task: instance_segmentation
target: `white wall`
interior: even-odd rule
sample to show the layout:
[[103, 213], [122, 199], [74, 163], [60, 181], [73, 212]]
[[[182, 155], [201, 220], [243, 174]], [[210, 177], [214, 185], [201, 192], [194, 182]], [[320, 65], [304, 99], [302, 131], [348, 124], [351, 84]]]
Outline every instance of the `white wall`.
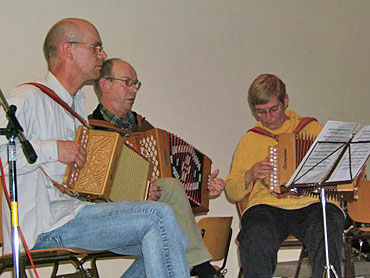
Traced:
[[[215, 168], [220, 168], [222, 177], [226, 177], [235, 147], [242, 135], [255, 122], [247, 106], [246, 95], [248, 86], [257, 75], [264, 72], [277, 74], [285, 81], [290, 99], [290, 106], [303, 115], [315, 116], [323, 123], [330, 119], [368, 123], [370, 114], [368, 107], [370, 102], [368, 87], [370, 67], [370, 35], [368, 31], [370, 24], [370, 2], [366, 0], [295, 0], [228, 0], [140, 0], [68, 0], [60, 1], [40, 0], [28, 1], [2, 0], [0, 12], [1, 47], [0, 56], [1, 65], [0, 86], [5, 93], [21, 83], [43, 76], [46, 71], [46, 64], [42, 55], [42, 45], [45, 34], [53, 23], [64, 17], [83, 17], [94, 23], [100, 31], [106, 49], [110, 57], [122, 57], [134, 65], [143, 84], [134, 107], [154, 124], [181, 136], [211, 157]], [[238, 219], [235, 208], [222, 196], [211, 202], [209, 215], [234, 215], [234, 239], [238, 230]], [[117, 277], [123, 268], [120, 260], [113, 262], [103, 262], [102, 277]], [[237, 247], [233, 238], [228, 264], [229, 272], [226, 277], [236, 277], [238, 270]], [[88, 96], [88, 112], [96, 106], [97, 101], [91, 89], [86, 86], [84, 90]], [[288, 258], [285, 252], [281, 259]]]

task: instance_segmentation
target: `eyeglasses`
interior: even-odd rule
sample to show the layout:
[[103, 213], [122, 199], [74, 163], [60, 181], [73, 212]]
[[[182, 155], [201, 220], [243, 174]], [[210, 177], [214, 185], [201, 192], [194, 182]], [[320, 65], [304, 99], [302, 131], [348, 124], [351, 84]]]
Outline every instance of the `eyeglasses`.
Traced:
[[103, 48], [104, 49], [102, 44], [100, 43], [89, 44], [89, 43], [73, 41], [71, 41], [67, 43], [74, 44], [82, 44], [87, 45], [91, 48], [93, 49], [94, 53], [98, 53], [99, 54], [103, 52]]
[[123, 78], [125, 79], [121, 78], [123, 79], [117, 78], [108, 77], [105, 79], [112, 80], [117, 80], [122, 82], [128, 87], [132, 87], [134, 85], [137, 90], [139, 90], [142, 84], [139, 80], [137, 80], [135, 81], [129, 78]]
[[267, 114], [271, 114], [271, 115], [276, 113], [280, 111], [280, 109], [284, 106], [281, 104], [273, 106], [269, 109], [255, 109], [255, 112], [257, 116], [262, 118], [267, 116]]

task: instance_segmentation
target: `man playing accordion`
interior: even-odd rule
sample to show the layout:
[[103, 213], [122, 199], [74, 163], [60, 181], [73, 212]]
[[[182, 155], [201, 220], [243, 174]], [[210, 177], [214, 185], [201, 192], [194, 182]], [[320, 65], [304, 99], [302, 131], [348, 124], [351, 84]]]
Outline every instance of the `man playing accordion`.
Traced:
[[[141, 82], [137, 78], [136, 70], [129, 63], [117, 58], [113, 58], [104, 62], [100, 77], [95, 83], [95, 89], [99, 99], [100, 103], [94, 111], [89, 117], [90, 123], [94, 126], [94, 120], [102, 120], [113, 124], [111, 128], [99, 126], [94, 127], [98, 129], [106, 129], [118, 132], [124, 136], [128, 136], [131, 132], [146, 131], [155, 128], [140, 115], [131, 110], [135, 100], [137, 93], [141, 86]], [[177, 221], [186, 233], [189, 239], [189, 245], [186, 253], [189, 265], [192, 267], [192, 274], [196, 274], [201, 278], [210, 278], [223, 277], [209, 263], [211, 256], [203, 242], [201, 235], [197, 227], [190, 204], [185, 194], [184, 188], [181, 182], [174, 178], [167, 177], [158, 179], [151, 184], [149, 191], [149, 200], [158, 201], [165, 203], [171, 206], [175, 213]], [[211, 174], [208, 187], [210, 197], [217, 196], [222, 192], [224, 186], [224, 181], [217, 178], [218, 170]]]

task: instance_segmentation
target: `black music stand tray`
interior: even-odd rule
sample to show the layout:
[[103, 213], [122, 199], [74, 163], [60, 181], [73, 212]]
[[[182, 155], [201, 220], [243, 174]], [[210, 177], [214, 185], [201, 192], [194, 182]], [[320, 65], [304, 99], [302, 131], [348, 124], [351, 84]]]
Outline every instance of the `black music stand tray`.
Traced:
[[[309, 192], [312, 194], [319, 194], [322, 207], [323, 223], [325, 250], [325, 270], [323, 273], [323, 277], [331, 278], [330, 273], [333, 273], [334, 277], [339, 278], [334, 268], [330, 263], [329, 252], [329, 244], [327, 231], [326, 210], [327, 201], [326, 192], [326, 187], [331, 186], [336, 186], [342, 184], [352, 183], [360, 171], [358, 171], [354, 178], [352, 174], [351, 145], [360, 143], [369, 144], [370, 141], [366, 141], [352, 142], [353, 134], [351, 138], [348, 142], [334, 142], [318, 141], [316, 145], [312, 148], [310, 153], [305, 158], [299, 166], [303, 166], [307, 162], [309, 157], [313, 152], [315, 147], [319, 144], [338, 144], [340, 146], [326, 156], [308, 169], [306, 172], [302, 173], [298, 172], [293, 174], [293, 182], [286, 187], [287, 189], [299, 193], [300, 191]], [[305, 176], [311, 171], [323, 163], [340, 150], [339, 156], [335, 160], [330, 169], [329, 173], [324, 174], [321, 182], [309, 183], [310, 182], [299, 183], [299, 179]], [[348, 163], [350, 178], [349, 180], [340, 180], [333, 182], [327, 182], [331, 175], [348, 149], [349, 156]], [[367, 158], [360, 168], [363, 168], [369, 156], [367, 153]], [[298, 167], [297, 170], [302, 170], [303, 167]]]

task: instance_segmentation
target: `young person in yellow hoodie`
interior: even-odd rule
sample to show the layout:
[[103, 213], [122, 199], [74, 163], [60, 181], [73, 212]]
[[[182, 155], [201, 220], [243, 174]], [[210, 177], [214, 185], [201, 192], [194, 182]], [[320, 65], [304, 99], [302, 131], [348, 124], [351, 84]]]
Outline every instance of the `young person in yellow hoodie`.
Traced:
[[[245, 278], [269, 278], [273, 276], [277, 261], [277, 254], [280, 244], [291, 234], [295, 236], [306, 246], [312, 266], [312, 277], [322, 277], [326, 265], [322, 208], [318, 198], [303, 196], [295, 198], [277, 196], [270, 191], [264, 181], [273, 170], [268, 158], [268, 147], [277, 144], [276, 135], [283, 133], [293, 133], [318, 135], [322, 127], [314, 118], [310, 118], [298, 116], [293, 110], [287, 110], [289, 99], [285, 89], [285, 85], [279, 77], [269, 74], [262, 74], [253, 81], [249, 89], [248, 96], [249, 105], [258, 122], [252, 129], [248, 130], [240, 141], [234, 154], [231, 170], [226, 180], [226, 193], [230, 201], [242, 202], [241, 221], [241, 229], [238, 236], [240, 257]], [[338, 204], [327, 203], [327, 221], [330, 263], [339, 277], [341, 276], [341, 259], [342, 237], [344, 222], [344, 216]]]

